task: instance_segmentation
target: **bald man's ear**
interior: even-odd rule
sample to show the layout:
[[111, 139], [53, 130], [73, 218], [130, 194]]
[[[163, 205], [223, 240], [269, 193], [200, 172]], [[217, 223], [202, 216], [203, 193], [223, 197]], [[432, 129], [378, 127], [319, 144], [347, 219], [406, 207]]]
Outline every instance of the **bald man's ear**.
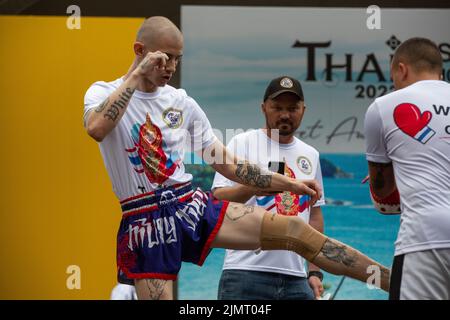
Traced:
[[409, 72], [408, 67], [407, 65], [401, 62], [399, 62], [397, 67], [400, 72], [402, 79], [403, 80], [405, 80], [407, 77]]
[[139, 42], [135, 42], [133, 46], [134, 52], [136, 56], [143, 57], [145, 53], [145, 47], [143, 43]]

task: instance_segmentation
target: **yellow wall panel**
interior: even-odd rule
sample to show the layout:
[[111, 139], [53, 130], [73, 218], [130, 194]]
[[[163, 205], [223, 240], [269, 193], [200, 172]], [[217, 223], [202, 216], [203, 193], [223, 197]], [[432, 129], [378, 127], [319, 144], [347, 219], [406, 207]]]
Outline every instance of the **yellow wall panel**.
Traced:
[[[66, 17], [0, 16], [0, 76], [1, 111], [0, 138], [1, 144], [0, 175], [1, 218], [0, 229], [0, 299], [108, 299], [116, 278], [115, 251], [115, 238], [121, 214], [119, 205], [115, 198], [96, 142], [87, 136], [82, 126], [83, 98], [89, 85], [98, 80], [111, 81], [125, 74], [134, 57], [132, 47], [136, 31], [143, 19], [135, 18], [81, 18], [81, 30], [69, 30], [66, 26]], [[68, 290], [66, 286], [66, 268], [70, 265], [78, 265], [81, 269], [81, 289]]]

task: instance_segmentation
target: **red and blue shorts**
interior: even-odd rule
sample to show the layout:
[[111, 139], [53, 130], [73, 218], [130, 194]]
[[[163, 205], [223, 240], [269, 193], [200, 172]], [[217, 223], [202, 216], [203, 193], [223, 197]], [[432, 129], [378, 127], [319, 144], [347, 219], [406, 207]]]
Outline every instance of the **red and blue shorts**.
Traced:
[[211, 250], [211, 244], [221, 226], [228, 203], [227, 201], [220, 201], [214, 198], [210, 192], [206, 193], [199, 189], [193, 191], [190, 183], [161, 188], [152, 192], [125, 199], [121, 203], [123, 214], [117, 237], [117, 257], [118, 277], [119, 283], [134, 284], [134, 279], [151, 278], [175, 280], [180, 269], [182, 261], [194, 263], [201, 266]]

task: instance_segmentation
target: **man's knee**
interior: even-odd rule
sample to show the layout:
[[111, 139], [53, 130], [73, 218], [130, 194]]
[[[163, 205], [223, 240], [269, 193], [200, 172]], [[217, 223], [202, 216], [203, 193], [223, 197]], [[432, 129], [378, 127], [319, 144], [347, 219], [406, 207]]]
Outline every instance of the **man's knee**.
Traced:
[[293, 251], [304, 257], [306, 260], [311, 261], [318, 255], [324, 244], [327, 238], [327, 237], [310, 226], [301, 219], [294, 217], [289, 217], [266, 212], [263, 219], [261, 231], [261, 250], [279, 250], [281, 249]]

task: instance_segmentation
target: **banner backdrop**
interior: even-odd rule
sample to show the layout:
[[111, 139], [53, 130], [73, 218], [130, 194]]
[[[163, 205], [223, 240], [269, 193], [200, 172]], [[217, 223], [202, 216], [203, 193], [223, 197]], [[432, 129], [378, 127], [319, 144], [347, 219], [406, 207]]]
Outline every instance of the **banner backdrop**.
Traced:
[[[181, 24], [185, 39], [185, 49], [182, 66], [181, 85], [202, 106], [216, 131], [226, 144], [237, 131], [264, 127], [264, 118], [260, 108], [265, 90], [270, 80], [281, 75], [290, 75], [300, 80], [305, 96], [306, 112], [297, 134], [300, 139], [316, 148], [320, 152], [326, 205], [322, 207], [326, 234], [352, 246], [384, 265], [391, 266], [399, 223], [399, 216], [382, 216], [375, 211], [370, 199], [368, 184], [360, 184], [368, 170], [364, 152], [363, 124], [365, 112], [374, 99], [393, 90], [389, 67], [392, 54], [401, 41], [418, 36], [430, 38], [438, 44], [445, 62], [443, 73], [445, 81], [450, 81], [450, 10], [410, 9], [381, 9], [379, 17], [379, 29], [369, 30], [376, 17], [366, 12], [367, 8], [251, 7], [183, 6]], [[179, 294], [180, 299], [215, 299], [224, 258], [224, 251], [214, 250], [201, 270], [190, 264], [184, 264], [180, 275]], [[324, 280], [325, 291], [337, 299], [388, 299], [387, 294], [355, 280], [326, 274]], [[205, 168], [191, 168], [197, 184], [206, 189], [210, 188], [214, 171]]]
[[375, 17], [366, 12], [366, 8], [328, 8], [184, 6], [182, 10], [182, 27], [185, 37], [185, 52], [182, 69], [182, 84], [200, 104], [207, 114], [213, 126], [226, 134], [226, 128], [257, 128], [264, 124], [260, 106], [265, 88], [271, 79], [284, 74], [293, 76], [300, 80], [303, 86], [307, 110], [302, 125], [296, 136], [314, 146], [323, 153], [361, 153], [364, 149], [363, 122], [366, 109], [375, 98], [393, 90], [389, 69], [390, 59], [396, 47], [403, 41], [411, 37], [420, 36], [430, 38], [439, 45], [445, 62], [444, 79], [450, 81], [450, 10], [412, 9], [381, 9], [379, 30], [369, 30], [366, 23]]

